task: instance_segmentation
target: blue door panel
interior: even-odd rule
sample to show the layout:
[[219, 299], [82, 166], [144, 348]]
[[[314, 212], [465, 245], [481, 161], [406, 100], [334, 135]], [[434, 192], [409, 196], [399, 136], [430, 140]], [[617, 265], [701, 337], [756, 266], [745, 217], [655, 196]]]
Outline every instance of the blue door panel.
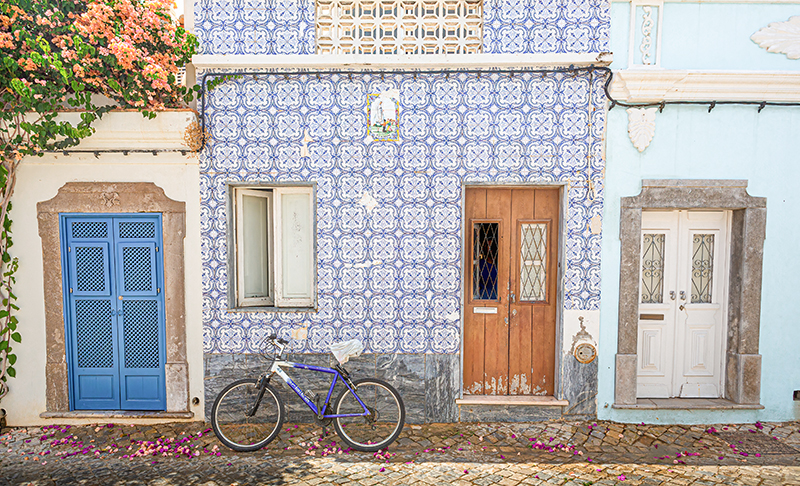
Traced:
[[117, 403], [113, 376], [101, 375], [81, 374], [78, 378], [78, 399], [82, 401], [87, 401], [96, 405], [102, 402], [109, 402], [109, 406]]
[[160, 216], [93, 215], [79, 216], [63, 216], [62, 223], [66, 253], [65, 300], [68, 304], [67, 328], [69, 341], [70, 389], [72, 409], [164, 410], [166, 405], [165, 370], [166, 359], [163, 291], [163, 262], [160, 249], [162, 240]]

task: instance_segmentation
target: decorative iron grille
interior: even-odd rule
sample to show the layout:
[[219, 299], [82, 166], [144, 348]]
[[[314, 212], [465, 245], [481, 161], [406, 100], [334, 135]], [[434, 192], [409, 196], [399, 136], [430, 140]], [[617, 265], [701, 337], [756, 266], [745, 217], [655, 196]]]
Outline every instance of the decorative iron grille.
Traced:
[[714, 234], [695, 234], [693, 238], [692, 277], [692, 282], [691, 303], [712, 303], [712, 298], [713, 263], [714, 251]]
[[641, 303], [663, 303], [664, 256], [665, 242], [665, 234], [645, 234], [643, 238], [642, 269], [641, 273], [642, 277], [642, 292]]
[[482, 49], [482, 0], [316, 0], [316, 34], [318, 54], [421, 54], [480, 53]]
[[106, 290], [104, 248], [97, 246], [78, 246], [74, 248], [75, 252], [76, 278], [76, 290], [79, 292], [101, 292]]
[[496, 300], [498, 296], [498, 251], [499, 223], [474, 223], [473, 230], [473, 300]]
[[109, 300], [80, 299], [75, 302], [75, 312], [77, 355], [77, 367], [82, 368], [110, 368], [114, 366], [113, 349], [113, 327], [112, 306]]
[[123, 248], [123, 272], [124, 288], [125, 292], [151, 292], [153, 289], [153, 285], [152, 277], [154, 269], [151, 268], [151, 251], [150, 247], [144, 246], [128, 246]]
[[123, 320], [125, 368], [159, 368], [158, 325], [158, 303], [154, 300], [124, 300], [123, 305]]
[[106, 222], [86, 221], [77, 221], [72, 223], [72, 238], [77, 239], [104, 239], [108, 237], [108, 225]]
[[520, 284], [520, 301], [546, 301], [546, 272], [547, 256], [546, 252], [547, 228], [547, 223], [525, 223], [521, 225]]
[[156, 227], [154, 222], [132, 221], [134, 222], [119, 222], [119, 237], [125, 239], [141, 239], [145, 238], [150, 239], [155, 238]]

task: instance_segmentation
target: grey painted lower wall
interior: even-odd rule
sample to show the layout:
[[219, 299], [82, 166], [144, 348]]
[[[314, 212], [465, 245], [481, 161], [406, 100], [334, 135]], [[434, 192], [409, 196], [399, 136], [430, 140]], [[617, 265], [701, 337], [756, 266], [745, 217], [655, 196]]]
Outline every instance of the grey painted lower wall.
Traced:
[[578, 361], [572, 353], [564, 353], [562, 357], [562, 382], [563, 398], [569, 402], [569, 406], [564, 407], [563, 414], [565, 418], [596, 418], [597, 410], [598, 374], [597, 359], [585, 364]]
[[[405, 404], [407, 423], [436, 423], [458, 421], [458, 412], [455, 400], [458, 396], [460, 383], [459, 368], [459, 356], [455, 354], [365, 354], [348, 362], [345, 366], [352, 378], [375, 377], [386, 380], [400, 392]], [[243, 378], [256, 377], [269, 365], [269, 361], [260, 355], [246, 354], [205, 354], [204, 361], [206, 420], [210, 419], [211, 410], [217, 394], [229, 383]], [[291, 422], [312, 422], [312, 415], [304, 403], [278, 378], [271, 381], [281, 392]], [[327, 393], [332, 375], [288, 368], [287, 372], [301, 389], [319, 393]], [[288, 360], [313, 365], [331, 367], [336, 361], [331, 354], [299, 354], [287, 356]], [[339, 391], [335, 390], [334, 400]]]

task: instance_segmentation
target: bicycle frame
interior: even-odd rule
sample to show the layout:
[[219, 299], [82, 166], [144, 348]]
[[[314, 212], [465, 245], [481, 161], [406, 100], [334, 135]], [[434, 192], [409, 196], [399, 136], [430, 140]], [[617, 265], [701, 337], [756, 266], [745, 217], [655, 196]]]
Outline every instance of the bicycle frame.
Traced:
[[[315, 414], [319, 419], [334, 418], [368, 416], [372, 414], [357, 394], [355, 390], [338, 370], [332, 368], [328, 368], [286, 361], [281, 359], [275, 359], [270, 369], [270, 374], [277, 374]], [[281, 367], [287, 367], [331, 374], [335, 375], [334, 376], [321, 411], [292, 380]], [[351, 392], [363, 409], [364, 413], [342, 414], [333, 414], [327, 415], [320, 413], [325, 410], [330, 402], [336, 384], [339, 377]]]

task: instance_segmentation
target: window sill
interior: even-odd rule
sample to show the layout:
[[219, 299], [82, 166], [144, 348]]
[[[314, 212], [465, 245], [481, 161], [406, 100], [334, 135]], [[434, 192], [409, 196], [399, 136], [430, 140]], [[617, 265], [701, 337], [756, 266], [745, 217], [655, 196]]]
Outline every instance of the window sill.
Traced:
[[258, 312], [281, 312], [279, 313], [294, 312], [315, 313], [319, 310], [315, 307], [286, 307], [264, 306], [248, 306], [244, 307], [237, 307], [227, 308], [227, 313]]
[[726, 399], [707, 399], [697, 398], [693, 399], [683, 398], [670, 398], [668, 399], [637, 399], [637, 404], [613, 404], [611, 408], [618, 409], [655, 410], [757, 410], [765, 408], [762, 404], [739, 404]]

